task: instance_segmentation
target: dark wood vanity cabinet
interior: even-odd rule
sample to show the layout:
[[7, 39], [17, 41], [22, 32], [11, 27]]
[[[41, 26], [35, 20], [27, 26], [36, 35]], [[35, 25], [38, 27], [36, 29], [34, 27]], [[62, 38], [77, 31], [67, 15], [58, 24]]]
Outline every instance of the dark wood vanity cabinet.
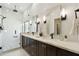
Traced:
[[25, 49], [30, 55], [35, 56], [37, 55], [37, 46], [35, 45], [37, 45], [35, 40], [32, 39], [27, 37], [26, 40], [26, 44]]
[[25, 50], [26, 46], [26, 39], [23, 35], [22, 38], [22, 48], [24, 48]]
[[46, 44], [46, 56], [56, 56], [56, 47]]
[[46, 54], [46, 44], [42, 43], [43, 42], [38, 42], [38, 51], [37, 51], [39, 56], [45, 56]]
[[79, 56], [79, 54], [74, 53], [63, 49], [57, 48], [57, 54], [55, 55], [60, 56]]
[[50, 45], [49, 44], [38, 41], [31, 38], [22, 36], [22, 48], [30, 54], [28, 55], [35, 56], [78, 56], [79, 54], [73, 53], [69, 51], [63, 49]]

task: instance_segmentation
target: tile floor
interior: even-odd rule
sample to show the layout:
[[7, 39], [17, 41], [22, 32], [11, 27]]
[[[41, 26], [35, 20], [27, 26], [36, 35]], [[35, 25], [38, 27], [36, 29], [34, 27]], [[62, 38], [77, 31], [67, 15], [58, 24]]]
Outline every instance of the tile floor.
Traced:
[[29, 56], [29, 55], [26, 51], [21, 48], [18, 48], [18, 49], [11, 51], [5, 52], [1, 54], [0, 55], [1, 56]]

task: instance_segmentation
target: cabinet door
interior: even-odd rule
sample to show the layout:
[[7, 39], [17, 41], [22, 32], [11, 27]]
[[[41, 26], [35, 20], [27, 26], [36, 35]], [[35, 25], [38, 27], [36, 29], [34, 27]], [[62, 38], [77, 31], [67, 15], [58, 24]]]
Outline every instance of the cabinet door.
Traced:
[[29, 38], [27, 36], [25, 40], [26, 41], [25, 48], [24, 48], [26, 52], [28, 52], [29, 54], [30, 50], [29, 43]]
[[37, 55], [37, 49], [36, 45], [38, 45], [36, 43], [37, 41], [31, 38], [29, 38], [29, 49], [30, 53], [29, 51], [30, 55], [35, 56]]
[[44, 43], [40, 42], [39, 43], [39, 48], [38, 46], [39, 49], [38, 50], [39, 56], [45, 56], [46, 54], [46, 45]]
[[27, 37], [24, 37], [23, 35], [22, 40], [22, 46], [25, 51], [29, 53], [29, 55], [35, 56], [38, 55], [37, 52], [37, 41], [31, 38]]
[[22, 36], [22, 46], [24, 49], [26, 45], [26, 41], [24, 36]]
[[69, 51], [63, 49], [57, 48], [57, 56], [78, 56], [78, 54], [73, 53]]
[[50, 45], [46, 45], [46, 55], [49, 56], [56, 56], [56, 47]]
[[22, 49], [24, 46], [24, 37], [22, 35]]

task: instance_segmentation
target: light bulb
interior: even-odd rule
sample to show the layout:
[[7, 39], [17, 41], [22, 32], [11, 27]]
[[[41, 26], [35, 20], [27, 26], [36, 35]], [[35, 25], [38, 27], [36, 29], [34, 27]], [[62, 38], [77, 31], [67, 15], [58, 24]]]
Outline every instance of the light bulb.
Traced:
[[39, 17], [38, 19], [37, 17], [37, 23], [41, 22], [40, 21]]
[[43, 16], [43, 20], [46, 21], [46, 16]]
[[32, 24], [32, 21], [30, 19], [30, 24]]
[[64, 17], [66, 16], [66, 12], [64, 8], [63, 8], [61, 12], [61, 16]]

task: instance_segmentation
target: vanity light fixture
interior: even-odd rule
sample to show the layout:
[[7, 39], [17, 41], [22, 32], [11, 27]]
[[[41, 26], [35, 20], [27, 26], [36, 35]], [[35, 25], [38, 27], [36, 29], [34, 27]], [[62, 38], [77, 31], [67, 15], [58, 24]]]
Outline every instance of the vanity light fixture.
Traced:
[[76, 9], [75, 12], [75, 17], [77, 20], [77, 12], [79, 12], [79, 9]]
[[61, 20], [66, 20], [67, 16], [65, 9], [63, 8], [61, 12]]
[[37, 24], [40, 24], [40, 20], [41, 19], [37, 18]]
[[30, 22], [30, 25], [32, 25], [32, 21], [30, 20], [29, 24]]
[[46, 23], [46, 16], [43, 16], [44, 23]]
[[40, 26], [38, 26], [40, 23], [40, 18], [39, 20], [38, 15], [34, 16], [36, 17], [36, 32], [38, 32], [38, 27]]

